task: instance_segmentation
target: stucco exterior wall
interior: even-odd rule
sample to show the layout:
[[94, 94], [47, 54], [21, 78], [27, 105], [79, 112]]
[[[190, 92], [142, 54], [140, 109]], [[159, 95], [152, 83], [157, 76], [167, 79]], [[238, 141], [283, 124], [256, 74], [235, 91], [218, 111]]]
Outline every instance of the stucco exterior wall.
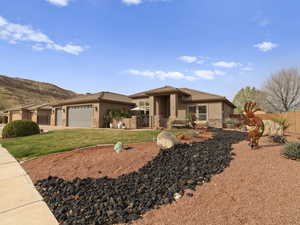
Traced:
[[180, 120], [186, 120], [188, 115], [187, 112], [187, 105], [188, 104], [184, 103], [183, 104], [182, 97], [178, 97], [178, 102], [177, 115], [177, 119]]
[[139, 106], [140, 104], [138, 103], [143, 102], [148, 102], [149, 103], [150, 102], [149, 98], [140, 98], [138, 99], [134, 99], [131, 101], [137, 105], [135, 106]]
[[51, 126], [55, 126], [56, 124], [56, 117], [55, 108], [53, 108], [51, 112], [51, 116], [50, 123]]
[[223, 103], [223, 119], [225, 120], [227, 118], [231, 118], [229, 117], [233, 114], [234, 108], [225, 103]]
[[32, 111], [31, 114], [31, 119], [32, 121], [37, 123], [38, 121], [38, 111], [36, 110], [34, 111]]
[[215, 127], [218, 128], [222, 128], [223, 126], [223, 104], [222, 102], [218, 102], [216, 103], [207, 103], [208, 107], [208, 122], [209, 126]]
[[[186, 103], [185, 108], [186, 106], [186, 116], [188, 116], [188, 106], [199, 105], [203, 105], [207, 106], [207, 121], [209, 126], [217, 128], [222, 128], [223, 126], [223, 103], [221, 102], [208, 102], [206, 103]], [[180, 106], [183, 107], [185, 106]]]
[[22, 120], [22, 112], [20, 111], [12, 111], [11, 114], [11, 120], [9, 121]]

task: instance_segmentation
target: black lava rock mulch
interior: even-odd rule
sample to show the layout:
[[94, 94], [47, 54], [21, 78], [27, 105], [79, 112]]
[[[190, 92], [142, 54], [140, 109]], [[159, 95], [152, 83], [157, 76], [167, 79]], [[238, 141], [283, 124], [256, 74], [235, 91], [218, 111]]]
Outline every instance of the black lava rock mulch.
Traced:
[[232, 159], [231, 145], [245, 139], [245, 134], [237, 131], [227, 131], [217, 130], [216, 136], [212, 139], [198, 143], [179, 145], [173, 148], [162, 151], [151, 161], [137, 171], [123, 175], [115, 179], [104, 177], [97, 179], [88, 178], [84, 179], [77, 178], [72, 181], [66, 181], [56, 177], [52, 177], [36, 182], [36, 187], [41, 194], [59, 222], [63, 225], [93, 225], [126, 223], [138, 219], [146, 212], [162, 205], [174, 202], [174, 193], [184, 194], [184, 190], [189, 189], [194, 190], [196, 186], [209, 181], [212, 175], [220, 173], [227, 167]]

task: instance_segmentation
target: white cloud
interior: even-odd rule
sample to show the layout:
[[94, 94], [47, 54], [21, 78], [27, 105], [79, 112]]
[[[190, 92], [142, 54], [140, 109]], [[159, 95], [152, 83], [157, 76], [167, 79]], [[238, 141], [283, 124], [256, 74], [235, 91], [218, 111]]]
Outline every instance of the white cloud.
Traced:
[[270, 20], [267, 18], [262, 18], [259, 22], [258, 20], [258, 24], [262, 27], [265, 27], [271, 24]]
[[48, 2], [57, 6], [65, 7], [66, 6], [69, 4], [70, 0], [45, 0]]
[[262, 43], [255, 44], [254, 47], [259, 49], [260, 51], [265, 52], [266, 52], [278, 47], [280, 45], [270, 42], [260, 42]]
[[122, 2], [128, 5], [137, 5], [142, 3], [142, 0], [122, 0]]
[[221, 75], [225, 75], [225, 72], [217, 70], [196, 70], [198, 71], [194, 71], [194, 74], [198, 77], [204, 79], [211, 80], [215, 79], [216, 76]]
[[60, 45], [52, 40], [45, 34], [39, 31], [35, 30], [31, 27], [26, 25], [11, 23], [4, 18], [0, 16], [0, 39], [5, 40], [12, 44], [15, 44], [22, 41], [25, 41], [34, 43], [32, 47], [38, 50], [50, 49], [59, 51], [63, 51], [70, 54], [78, 55], [86, 49], [82, 46], [70, 44], [64, 45]]
[[162, 80], [169, 79], [183, 80], [192, 81], [198, 80], [200, 79], [211, 80], [215, 79], [216, 76], [221, 76], [226, 74], [225, 72], [218, 70], [199, 70], [193, 71], [193, 75], [189, 75], [179, 72], [172, 72], [158, 71], [142, 70], [144, 71], [132, 69], [126, 71], [128, 74], [141, 76], [148, 77], [154, 79], [158, 79]]
[[192, 63], [197, 62], [198, 58], [193, 56], [180, 56], [178, 59], [184, 62], [188, 63]]
[[212, 64], [213, 66], [227, 68], [233, 68], [241, 65], [241, 64], [236, 62], [232, 62], [218, 61], [220, 62], [216, 62]]
[[240, 69], [243, 71], [249, 72], [254, 70], [253, 69], [253, 68], [249, 66], [246, 66]]
[[192, 81], [197, 79], [197, 77], [186, 75], [180, 72], [174, 72], [156, 71], [152, 71], [146, 70], [144, 71], [132, 69], [127, 71], [129, 74], [143, 76], [148, 77], [154, 79], [158, 79], [163, 80], [168, 79], [185, 80]]
[[205, 63], [205, 61], [203, 60], [199, 60], [195, 63], [201, 65]]

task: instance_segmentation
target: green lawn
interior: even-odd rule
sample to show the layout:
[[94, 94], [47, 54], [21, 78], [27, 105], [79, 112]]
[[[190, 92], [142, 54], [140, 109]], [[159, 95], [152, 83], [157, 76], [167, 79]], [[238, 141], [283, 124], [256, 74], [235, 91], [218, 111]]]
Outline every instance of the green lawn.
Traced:
[[[67, 151], [82, 147], [93, 146], [100, 144], [113, 144], [119, 141], [125, 144], [142, 142], [151, 141], [157, 136], [160, 131], [150, 130], [132, 131], [124, 130], [112, 130], [90, 129], [69, 129], [67, 130], [60, 130], [52, 131], [48, 133], [24, 137], [2, 140], [0, 142], [15, 158], [20, 159], [26, 159], [54, 153]], [[184, 133], [184, 130], [174, 130], [170, 131], [176, 134], [177, 133]]]

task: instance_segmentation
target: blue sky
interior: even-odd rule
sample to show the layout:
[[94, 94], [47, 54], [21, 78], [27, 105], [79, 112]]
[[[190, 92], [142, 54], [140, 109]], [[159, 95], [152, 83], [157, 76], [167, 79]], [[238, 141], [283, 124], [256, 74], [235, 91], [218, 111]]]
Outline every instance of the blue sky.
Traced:
[[249, 85], [260, 87], [270, 74], [287, 67], [299, 67], [300, 49], [300, 16], [299, 12], [300, 2], [296, 1], [253, 0], [249, 1], [232, 0], [39, 0], [1, 0], [0, 15], [0, 74], [54, 83], [64, 88], [82, 93], [104, 91], [113, 91], [127, 94], [171, 84], [177, 87], [187, 87], [222, 95], [231, 99], [240, 88]]

